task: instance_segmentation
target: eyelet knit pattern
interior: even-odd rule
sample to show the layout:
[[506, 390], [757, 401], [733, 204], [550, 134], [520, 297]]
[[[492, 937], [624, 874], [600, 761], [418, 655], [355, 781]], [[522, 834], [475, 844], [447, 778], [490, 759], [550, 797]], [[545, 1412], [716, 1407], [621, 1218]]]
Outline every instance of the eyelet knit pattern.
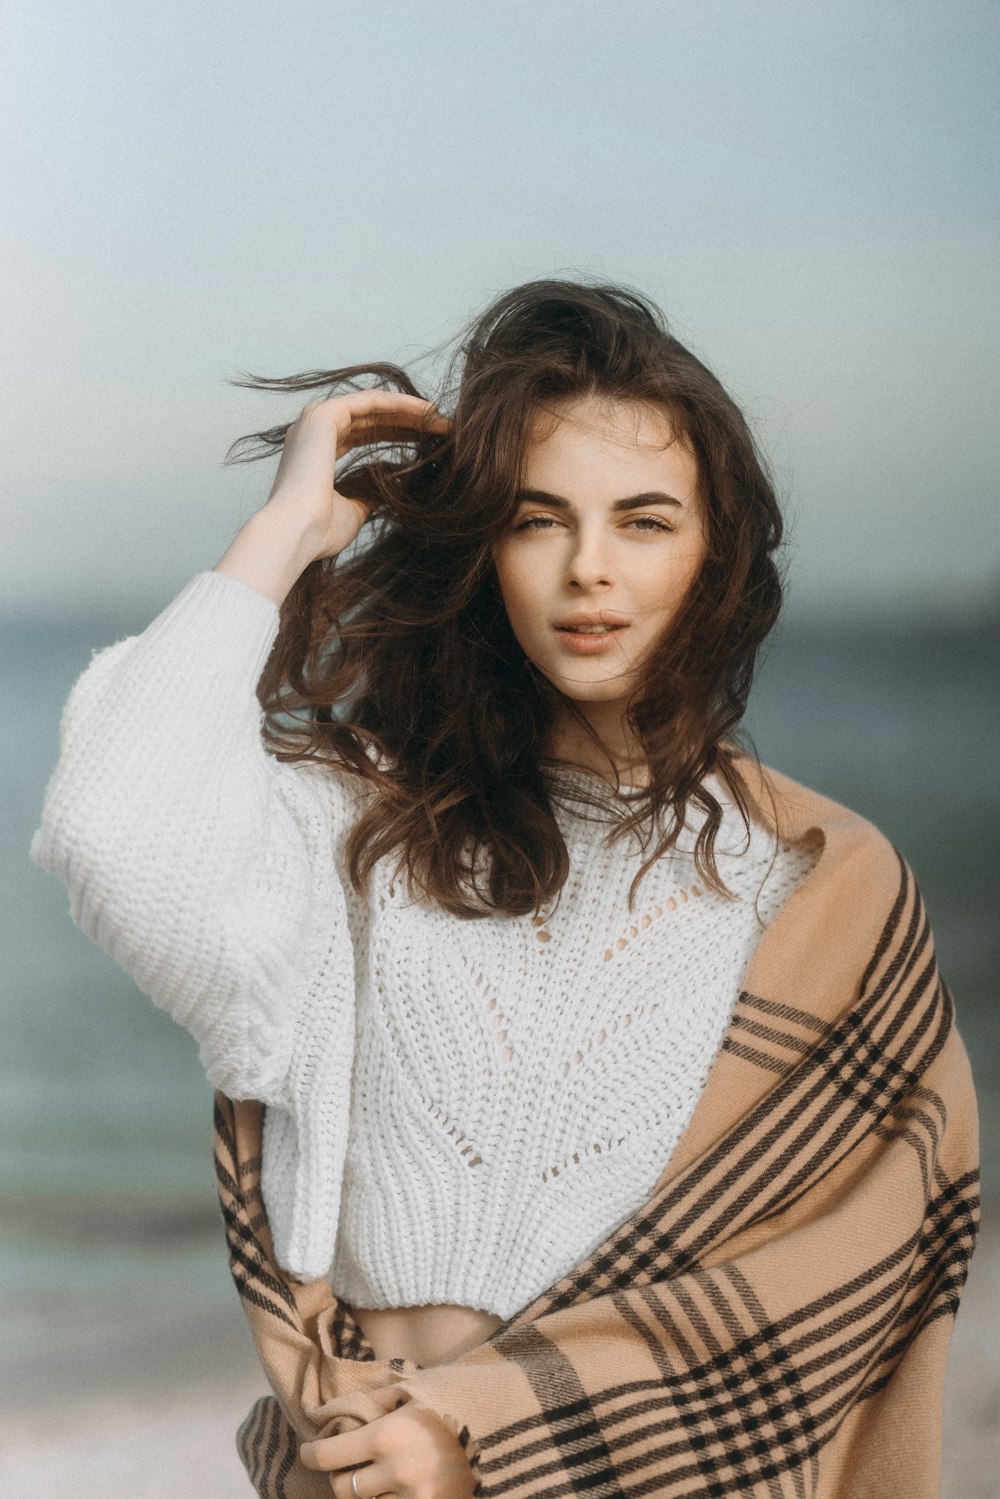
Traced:
[[[277, 630], [277, 608], [261, 594], [219, 573], [200, 574], [145, 632], [98, 654], [73, 691], [63, 717], [62, 747], [31, 856], [66, 882], [77, 924], [128, 969], [145, 992], [195, 1034], [209, 1080], [233, 1096], [265, 1100], [263, 1187], [279, 1262], [295, 1276], [329, 1274], [337, 1293], [359, 1307], [450, 1302], [509, 1316], [578, 1262], [646, 1200], [698, 1103], [760, 933], [813, 865], [812, 850], [779, 842], [729, 806], [716, 850], [721, 874], [738, 899], [727, 901], [697, 876], [691, 832], [644, 877], [632, 915], [626, 893], [644, 856], [635, 837], [607, 846], [608, 820], [567, 803], [557, 809], [572, 868], [558, 899], [543, 915], [460, 921], [432, 902], [410, 899], [387, 860], [376, 866], [370, 914], [347, 880], [343, 844], [368, 792], [354, 778], [319, 767], [278, 763], [263, 750], [255, 685]], [[566, 770], [563, 787], [603, 785], [587, 772]]]

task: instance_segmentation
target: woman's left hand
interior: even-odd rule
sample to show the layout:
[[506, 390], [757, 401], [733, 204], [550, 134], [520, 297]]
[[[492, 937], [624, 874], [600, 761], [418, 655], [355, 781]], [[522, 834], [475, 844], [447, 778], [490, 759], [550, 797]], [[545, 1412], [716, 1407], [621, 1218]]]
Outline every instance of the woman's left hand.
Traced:
[[[450, 1428], [437, 1413], [392, 1387], [366, 1392], [388, 1412], [353, 1431], [301, 1445], [298, 1453], [306, 1468], [330, 1473], [331, 1492], [339, 1499], [353, 1499], [358, 1490], [363, 1499], [377, 1499], [384, 1494], [404, 1499], [471, 1499], [474, 1481], [464, 1449]], [[357, 1471], [357, 1490], [352, 1488], [352, 1473]]]

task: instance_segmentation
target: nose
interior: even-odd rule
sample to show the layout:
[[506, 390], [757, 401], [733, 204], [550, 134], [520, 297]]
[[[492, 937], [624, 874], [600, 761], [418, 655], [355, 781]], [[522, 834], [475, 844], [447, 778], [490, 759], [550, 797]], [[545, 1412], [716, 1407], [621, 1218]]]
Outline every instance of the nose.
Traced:
[[572, 538], [566, 568], [566, 582], [578, 588], [587, 589], [611, 582], [611, 563], [606, 542], [599, 531], [580, 527]]

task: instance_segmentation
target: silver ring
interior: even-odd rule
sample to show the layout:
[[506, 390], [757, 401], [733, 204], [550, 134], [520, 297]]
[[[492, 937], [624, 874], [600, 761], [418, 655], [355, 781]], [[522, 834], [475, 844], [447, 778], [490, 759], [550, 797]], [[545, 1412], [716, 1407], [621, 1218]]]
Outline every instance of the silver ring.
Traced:
[[352, 1470], [351, 1483], [353, 1492], [358, 1499], [365, 1499], [365, 1496], [361, 1495], [356, 1483], [356, 1476], [359, 1469]]

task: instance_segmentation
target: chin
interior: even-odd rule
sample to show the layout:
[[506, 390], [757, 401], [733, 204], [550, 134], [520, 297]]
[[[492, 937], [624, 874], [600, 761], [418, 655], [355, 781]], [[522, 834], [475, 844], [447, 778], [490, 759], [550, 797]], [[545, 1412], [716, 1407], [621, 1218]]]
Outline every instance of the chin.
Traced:
[[574, 685], [572, 689], [560, 686], [560, 691], [570, 700], [582, 703], [607, 703], [623, 701], [625, 695], [618, 686], [603, 688], [599, 685], [581, 690], [578, 685]]
[[562, 696], [571, 701], [585, 703], [624, 701], [631, 689], [631, 680], [623, 683], [618, 677], [614, 680], [595, 680], [589, 683], [566, 679], [561, 673], [548, 671], [544, 667], [536, 666], [536, 668]]

